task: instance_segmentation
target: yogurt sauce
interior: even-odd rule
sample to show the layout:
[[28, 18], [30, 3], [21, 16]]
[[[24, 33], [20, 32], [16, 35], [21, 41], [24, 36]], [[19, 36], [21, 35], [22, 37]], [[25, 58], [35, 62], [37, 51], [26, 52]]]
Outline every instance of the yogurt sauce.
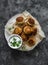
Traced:
[[18, 35], [12, 35], [11, 37], [10, 35], [9, 41], [9, 45], [10, 47], [15, 49], [19, 48], [22, 44], [22, 40], [20, 36]]

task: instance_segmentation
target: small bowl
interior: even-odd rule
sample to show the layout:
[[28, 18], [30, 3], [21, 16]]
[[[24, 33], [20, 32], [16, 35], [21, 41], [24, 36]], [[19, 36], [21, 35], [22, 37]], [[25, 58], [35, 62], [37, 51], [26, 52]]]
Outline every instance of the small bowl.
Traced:
[[[8, 39], [8, 43], [9, 47], [13, 49], [17, 49], [21, 47], [22, 45], [22, 39], [19, 35], [15, 34], [11, 34], [13, 35], [10, 35]], [[14, 37], [16, 40], [20, 40], [20, 43], [18, 47], [16, 46], [12, 46], [11, 44], [11, 40], [13, 43], [12, 39], [13, 40]]]

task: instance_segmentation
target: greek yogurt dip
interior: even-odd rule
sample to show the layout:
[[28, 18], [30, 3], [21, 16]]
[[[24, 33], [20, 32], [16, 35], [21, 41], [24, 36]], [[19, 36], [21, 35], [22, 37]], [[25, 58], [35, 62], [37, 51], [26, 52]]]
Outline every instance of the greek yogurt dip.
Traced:
[[20, 47], [21, 47], [22, 43], [22, 39], [19, 35], [15, 34], [14, 34], [10, 36], [8, 40], [8, 44], [11, 48], [16, 49]]

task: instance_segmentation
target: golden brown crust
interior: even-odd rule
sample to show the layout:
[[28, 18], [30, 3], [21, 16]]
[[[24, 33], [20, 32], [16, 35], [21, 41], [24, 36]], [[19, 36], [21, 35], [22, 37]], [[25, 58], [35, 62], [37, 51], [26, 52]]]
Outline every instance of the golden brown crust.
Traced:
[[16, 18], [16, 24], [23, 24], [24, 22], [24, 18], [21, 16], [20, 16]]
[[[34, 45], [35, 45], [35, 38], [34, 38], [37, 33], [37, 28], [35, 27], [35, 23], [34, 19], [31, 18], [31, 17], [26, 20], [28, 21], [25, 21], [23, 17], [19, 16], [21, 17], [18, 17], [16, 18], [16, 22], [17, 26], [14, 31], [13, 34], [16, 34], [20, 35], [23, 41], [24, 42], [24, 41], [28, 43], [25, 43], [26, 44], [30, 47]], [[19, 25], [18, 26], [18, 24], [19, 24]], [[21, 24], [21, 25], [20, 26], [20, 24]]]
[[35, 23], [34, 19], [30, 18], [29, 18], [27, 22], [29, 25], [33, 26]]
[[21, 17], [17, 17], [16, 20], [16, 21], [21, 22], [23, 21], [23, 17], [19, 16]]
[[36, 35], [37, 33], [37, 28], [36, 27], [32, 27], [32, 35]]
[[30, 37], [28, 41], [28, 46], [30, 46], [30, 47], [34, 45], [35, 45], [35, 39], [32, 37]]
[[31, 27], [29, 26], [25, 26], [23, 30], [25, 34], [31, 34]]
[[17, 26], [14, 31], [13, 33], [16, 34], [21, 34], [22, 30], [23, 29]]
[[23, 41], [27, 41], [27, 39], [28, 39], [26, 35], [22, 32], [22, 34], [20, 35]]

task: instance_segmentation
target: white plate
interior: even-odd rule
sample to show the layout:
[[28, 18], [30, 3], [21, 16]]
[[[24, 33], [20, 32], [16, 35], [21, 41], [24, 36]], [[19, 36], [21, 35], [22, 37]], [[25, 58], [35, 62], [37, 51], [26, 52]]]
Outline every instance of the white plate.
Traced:
[[[35, 45], [30, 48], [31, 47], [26, 46], [26, 49], [24, 49], [20, 48], [19, 50], [23, 51], [27, 51], [32, 50], [40, 43], [38, 42], [42, 41], [43, 38], [45, 38], [44, 32], [43, 32], [39, 23], [33, 16], [31, 17], [36, 21], [38, 30], [39, 30], [39, 34], [41, 38], [42, 36], [42, 39], [40, 41], [39, 38], [37, 36], [37, 41]], [[17, 17], [21, 15], [22, 14], [18, 14], [14, 16], [10, 19], [9, 20], [6, 24], [5, 27], [5, 31], [4, 32], [6, 40], [8, 41], [8, 39], [11, 34], [10, 34], [6, 31], [6, 27], [10, 25], [15, 23]], [[31, 16], [31, 14], [26, 11], [22, 13], [24, 13], [25, 16], [26, 16], [30, 14]], [[27, 15], [25, 15], [26, 14], [27, 12]]]

